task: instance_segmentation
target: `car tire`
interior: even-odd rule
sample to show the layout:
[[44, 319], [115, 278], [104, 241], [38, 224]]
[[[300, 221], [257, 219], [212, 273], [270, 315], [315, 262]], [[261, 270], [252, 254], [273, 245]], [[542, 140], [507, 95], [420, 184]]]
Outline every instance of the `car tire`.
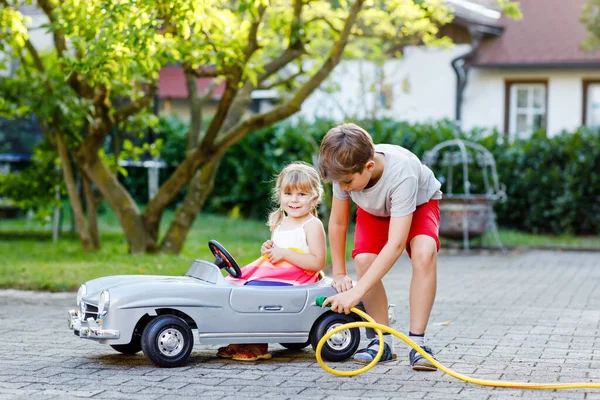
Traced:
[[187, 323], [181, 318], [171, 315], [163, 315], [152, 320], [146, 327], [143, 332], [141, 342], [144, 355], [153, 362], [156, 366], [169, 368], [181, 366], [186, 363], [193, 347], [194, 342], [192, 331]]
[[[353, 328], [351, 329], [342, 331], [327, 340], [327, 343], [322, 347], [321, 355], [324, 360], [335, 362], [343, 361], [354, 355], [360, 343], [360, 332], [359, 328]], [[318, 321], [311, 331], [311, 344], [315, 351], [319, 342], [324, 335], [331, 330], [341, 325], [356, 321], [351, 317], [344, 314], [330, 312], [325, 317]]]
[[311, 344], [311, 340], [309, 338], [309, 340], [303, 343], [280, 343], [280, 345], [290, 350], [301, 350], [310, 345]]
[[116, 351], [126, 355], [133, 355], [137, 353], [142, 350], [141, 337], [138, 335], [133, 337], [131, 342], [127, 344], [109, 345]]

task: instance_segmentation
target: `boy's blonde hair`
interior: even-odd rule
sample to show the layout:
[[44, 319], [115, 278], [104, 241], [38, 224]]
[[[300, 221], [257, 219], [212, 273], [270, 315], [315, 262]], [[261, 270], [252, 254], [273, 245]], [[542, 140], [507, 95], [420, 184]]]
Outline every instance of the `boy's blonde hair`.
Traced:
[[[311, 212], [317, 218], [317, 205], [321, 202], [323, 195], [323, 189], [321, 180], [316, 169], [307, 163], [301, 162], [295, 162], [286, 166], [278, 175], [275, 186], [272, 192], [272, 198], [275, 203], [280, 204], [281, 193], [290, 190], [298, 190], [313, 194], [311, 198], [314, 202]], [[267, 224], [272, 231], [284, 220], [285, 214], [280, 205], [279, 207], [270, 213]]]
[[367, 162], [374, 158], [375, 150], [373, 141], [371, 137], [364, 129], [353, 123], [346, 123], [333, 128], [329, 130], [321, 142], [318, 165], [321, 175], [325, 180], [334, 181], [338, 181], [344, 176], [362, 172]]

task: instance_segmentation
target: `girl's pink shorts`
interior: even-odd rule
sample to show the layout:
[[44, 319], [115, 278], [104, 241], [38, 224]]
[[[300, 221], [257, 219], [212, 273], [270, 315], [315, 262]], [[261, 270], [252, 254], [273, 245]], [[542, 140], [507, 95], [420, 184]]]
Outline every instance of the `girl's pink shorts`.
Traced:
[[[390, 220], [390, 217], [380, 217], [370, 214], [359, 207], [357, 211], [356, 226], [354, 240], [354, 249], [352, 253], [353, 259], [357, 254], [366, 253], [378, 254], [387, 243]], [[432, 200], [417, 207], [413, 214], [411, 226], [407, 240], [406, 250], [410, 258], [411, 255], [410, 242], [416, 235], [426, 235], [432, 237], [436, 242], [438, 252], [440, 248], [439, 233], [440, 210], [438, 200]]]

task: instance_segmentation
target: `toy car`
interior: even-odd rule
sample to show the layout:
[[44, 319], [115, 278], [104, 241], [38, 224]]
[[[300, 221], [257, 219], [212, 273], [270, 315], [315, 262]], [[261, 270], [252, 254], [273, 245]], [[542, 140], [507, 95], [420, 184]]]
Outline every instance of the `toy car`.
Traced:
[[[68, 326], [77, 336], [110, 345], [114, 350], [126, 354], [135, 354], [141, 350], [158, 367], [176, 367], [186, 363], [194, 344], [193, 330], [197, 330], [199, 343], [212, 344], [247, 343], [278, 343], [289, 349], [301, 349], [309, 345], [315, 347], [326, 332], [340, 325], [361, 319], [353, 314], [347, 315], [333, 312], [315, 305], [317, 296], [329, 296], [337, 293], [331, 286], [331, 279], [322, 275], [317, 283], [300, 286], [237, 286], [227, 281], [221, 272], [222, 268], [235, 277], [241, 276], [240, 268], [228, 251], [216, 241], [210, 240], [209, 247], [215, 258], [214, 263], [196, 259], [183, 277], [164, 276], [124, 275], [99, 278], [83, 283], [77, 294], [77, 309], [69, 311]], [[355, 328], [340, 332], [329, 339], [322, 352], [323, 358], [328, 361], [342, 361], [352, 356], [360, 343], [360, 330]]]

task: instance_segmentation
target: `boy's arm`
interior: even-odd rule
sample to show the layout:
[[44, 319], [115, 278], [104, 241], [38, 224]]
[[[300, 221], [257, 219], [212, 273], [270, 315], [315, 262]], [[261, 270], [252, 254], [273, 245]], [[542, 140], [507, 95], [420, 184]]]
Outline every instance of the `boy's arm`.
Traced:
[[352, 280], [347, 276], [346, 267], [346, 246], [347, 232], [349, 220], [350, 203], [350, 199], [341, 199], [333, 196], [331, 212], [328, 227], [329, 238], [332, 262], [332, 271], [333, 279], [332, 286], [339, 292], [343, 292], [352, 288]]
[[388, 236], [388, 241], [379, 254], [365, 273], [357, 283], [355, 287], [349, 291], [332, 296], [326, 299], [323, 305], [331, 304], [332, 311], [342, 312], [349, 314], [350, 308], [354, 307], [375, 284], [383, 278], [400, 256], [406, 247], [406, 242], [410, 228], [412, 219], [412, 213], [407, 216], [391, 218]]

